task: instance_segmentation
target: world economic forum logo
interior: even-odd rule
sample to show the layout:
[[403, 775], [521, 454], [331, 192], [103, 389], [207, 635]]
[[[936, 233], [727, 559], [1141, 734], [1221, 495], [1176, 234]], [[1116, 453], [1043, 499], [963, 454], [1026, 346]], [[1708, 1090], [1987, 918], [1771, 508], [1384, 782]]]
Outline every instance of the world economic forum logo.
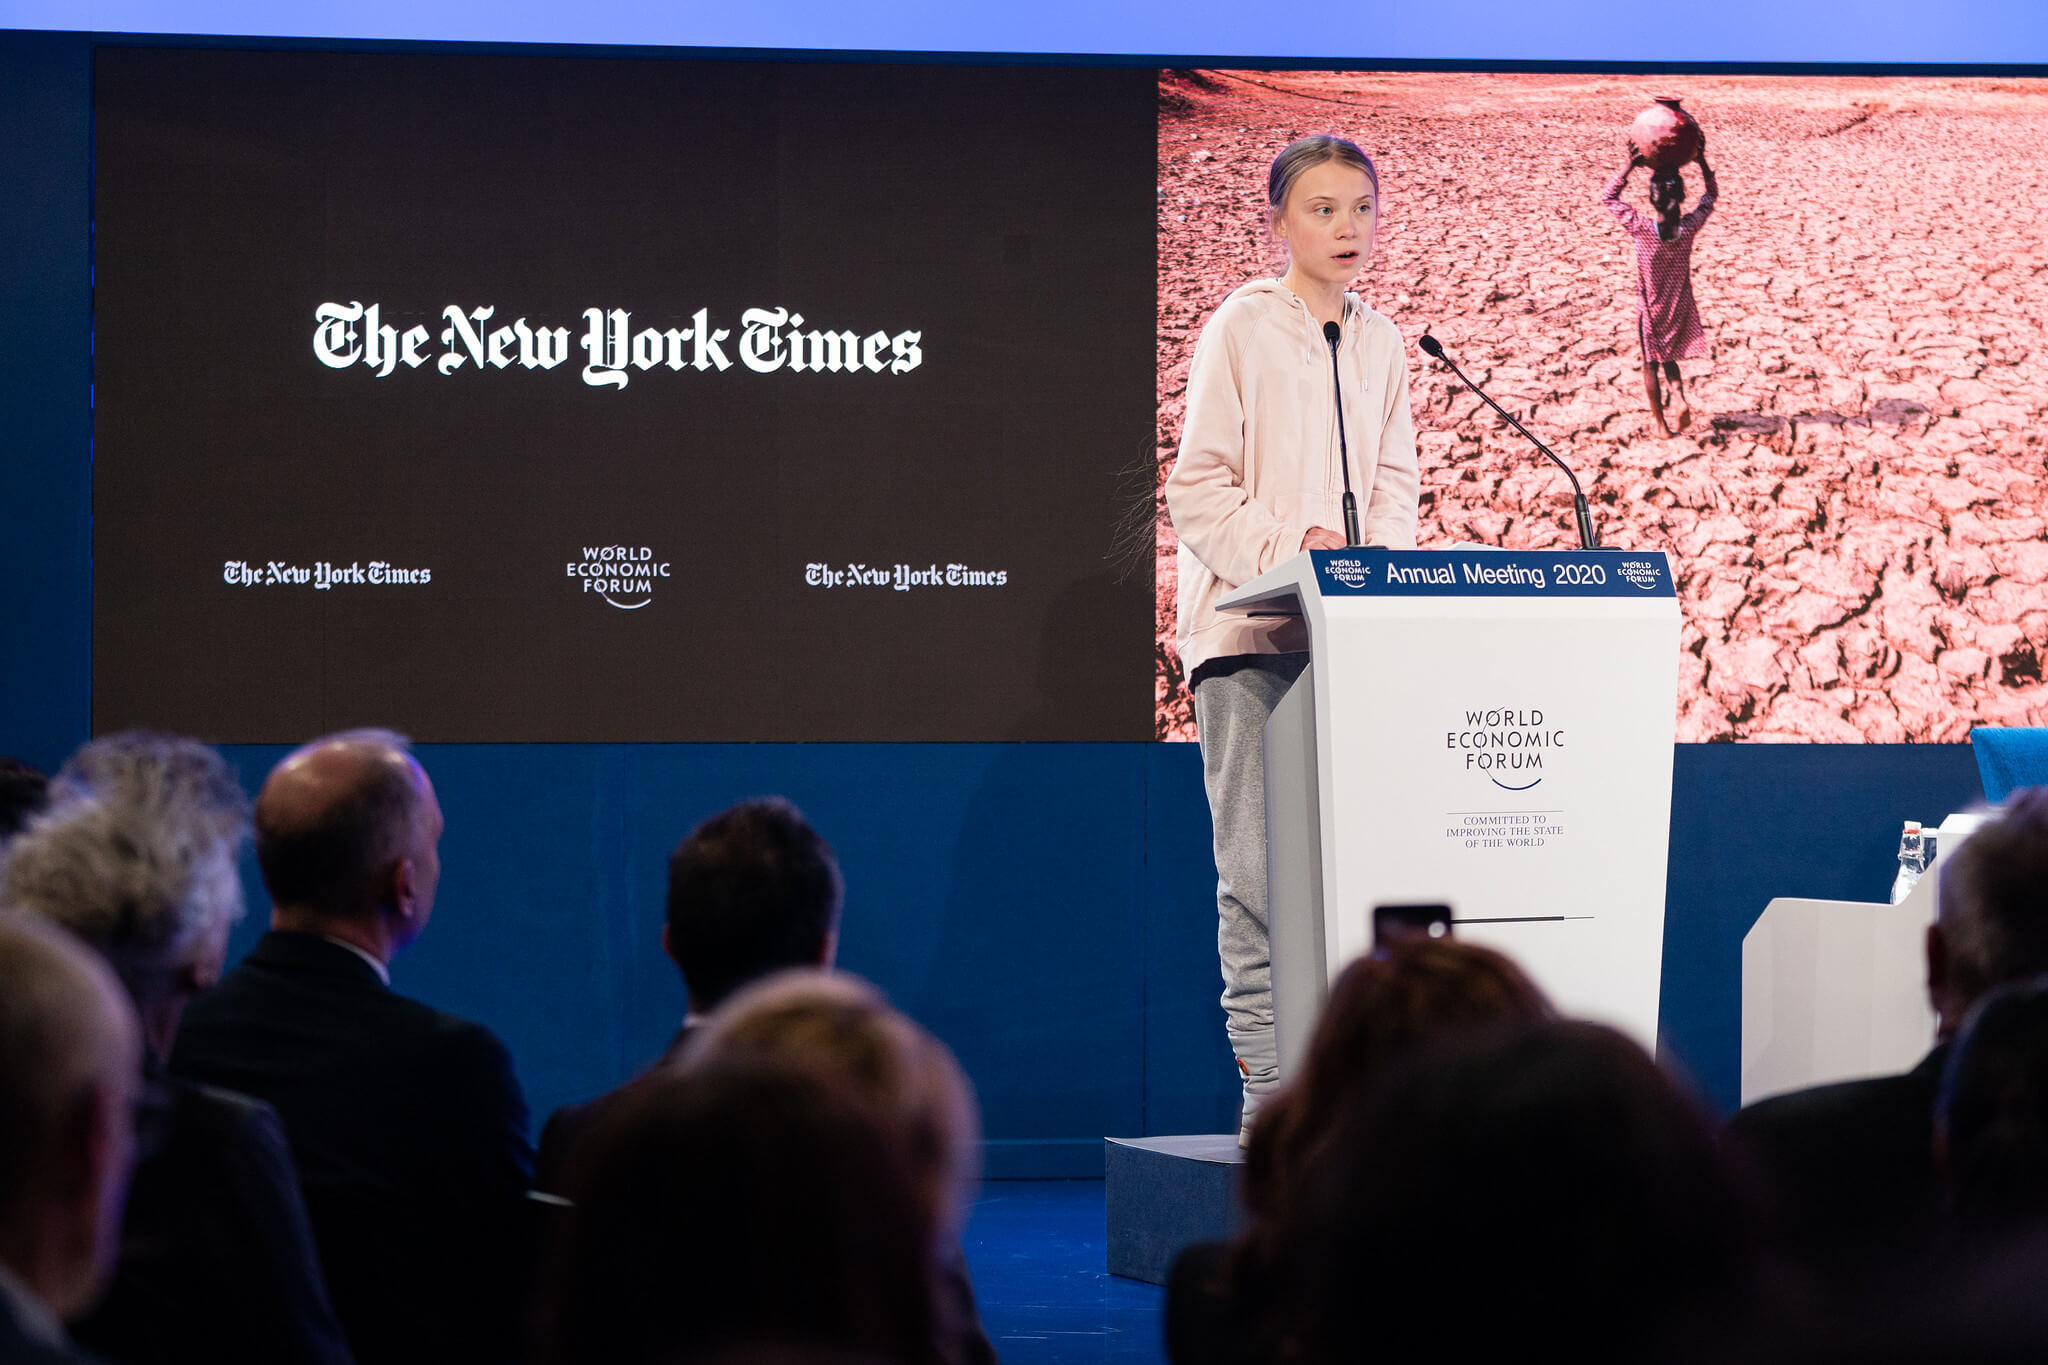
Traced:
[[1446, 730], [1446, 746], [1465, 771], [1484, 775], [1499, 789], [1519, 793], [1534, 789], [1548, 773], [1547, 759], [1555, 763], [1565, 745], [1565, 730], [1540, 708], [1528, 707], [1488, 709], [1467, 707], [1457, 713], [1461, 723]]
[[1661, 571], [1656, 561], [1645, 559], [1622, 559], [1617, 566], [1618, 575], [1633, 586], [1646, 591], [1654, 590], [1661, 582]]
[[566, 577], [579, 582], [581, 591], [621, 610], [638, 610], [650, 604], [656, 583], [670, 577], [670, 563], [658, 560], [651, 546], [600, 545], [582, 547], [582, 558], [566, 562]]
[[1355, 589], [1363, 587], [1369, 578], [1369, 569], [1364, 562], [1355, 558], [1335, 558], [1325, 562], [1325, 572], [1336, 582], [1346, 587]]

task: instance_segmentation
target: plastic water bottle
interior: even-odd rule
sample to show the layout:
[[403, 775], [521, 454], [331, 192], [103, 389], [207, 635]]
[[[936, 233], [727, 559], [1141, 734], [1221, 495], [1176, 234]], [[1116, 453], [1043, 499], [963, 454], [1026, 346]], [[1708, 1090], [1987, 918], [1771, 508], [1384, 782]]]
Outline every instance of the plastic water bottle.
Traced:
[[1916, 821], [1905, 821], [1898, 854], [1899, 868], [1891, 891], [1891, 903], [1898, 904], [1907, 897], [1923, 874], [1927, 865], [1926, 849], [1921, 824]]

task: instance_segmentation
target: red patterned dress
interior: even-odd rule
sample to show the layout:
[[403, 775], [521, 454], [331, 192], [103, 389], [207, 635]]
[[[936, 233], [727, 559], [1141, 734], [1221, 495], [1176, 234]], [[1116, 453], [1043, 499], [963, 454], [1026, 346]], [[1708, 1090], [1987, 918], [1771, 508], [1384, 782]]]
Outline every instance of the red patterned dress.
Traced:
[[1643, 214], [1621, 200], [1621, 191], [1629, 173], [1626, 169], [1615, 177], [1602, 195], [1602, 202], [1633, 240], [1638, 268], [1638, 325], [1645, 360], [1674, 361], [1705, 356], [1710, 348], [1696, 309], [1690, 279], [1690, 263], [1694, 239], [1713, 210], [1717, 196], [1713, 189], [1706, 190], [1693, 210], [1681, 216], [1674, 239], [1665, 242], [1659, 235], [1656, 217]]

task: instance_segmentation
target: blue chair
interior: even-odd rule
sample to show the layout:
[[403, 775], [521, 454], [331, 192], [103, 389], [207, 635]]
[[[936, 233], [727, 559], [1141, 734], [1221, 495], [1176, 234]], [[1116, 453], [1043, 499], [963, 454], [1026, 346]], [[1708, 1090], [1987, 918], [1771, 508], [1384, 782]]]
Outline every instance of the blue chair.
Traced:
[[1980, 727], [1972, 730], [1970, 740], [1978, 764], [1985, 798], [1993, 804], [2002, 803], [2015, 789], [2048, 784], [2048, 727]]

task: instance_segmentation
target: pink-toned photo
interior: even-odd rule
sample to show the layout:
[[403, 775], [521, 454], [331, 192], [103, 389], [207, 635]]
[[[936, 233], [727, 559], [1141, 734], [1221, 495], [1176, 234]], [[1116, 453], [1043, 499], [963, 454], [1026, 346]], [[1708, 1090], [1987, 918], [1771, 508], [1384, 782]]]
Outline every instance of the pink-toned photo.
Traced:
[[[1576, 545], [1565, 479], [1414, 342], [1428, 329], [1469, 375], [1579, 471], [1603, 542], [1670, 554], [1683, 608], [1679, 741], [1956, 742], [1975, 724], [2040, 724], [2048, 711], [2048, 215], [2048, 80], [1681, 76], [1164, 72], [1159, 113], [1158, 475], [1162, 489], [1178, 447], [1189, 361], [1202, 324], [1235, 287], [1284, 268], [1284, 252], [1267, 230], [1266, 165], [1294, 137], [1326, 131], [1358, 142], [1376, 161], [1380, 190], [1377, 247], [1353, 289], [1404, 333], [1421, 467], [1419, 544]], [[1158, 736], [1194, 738], [1186, 683], [1173, 652], [1177, 543], [1162, 500], [1158, 511]]]

